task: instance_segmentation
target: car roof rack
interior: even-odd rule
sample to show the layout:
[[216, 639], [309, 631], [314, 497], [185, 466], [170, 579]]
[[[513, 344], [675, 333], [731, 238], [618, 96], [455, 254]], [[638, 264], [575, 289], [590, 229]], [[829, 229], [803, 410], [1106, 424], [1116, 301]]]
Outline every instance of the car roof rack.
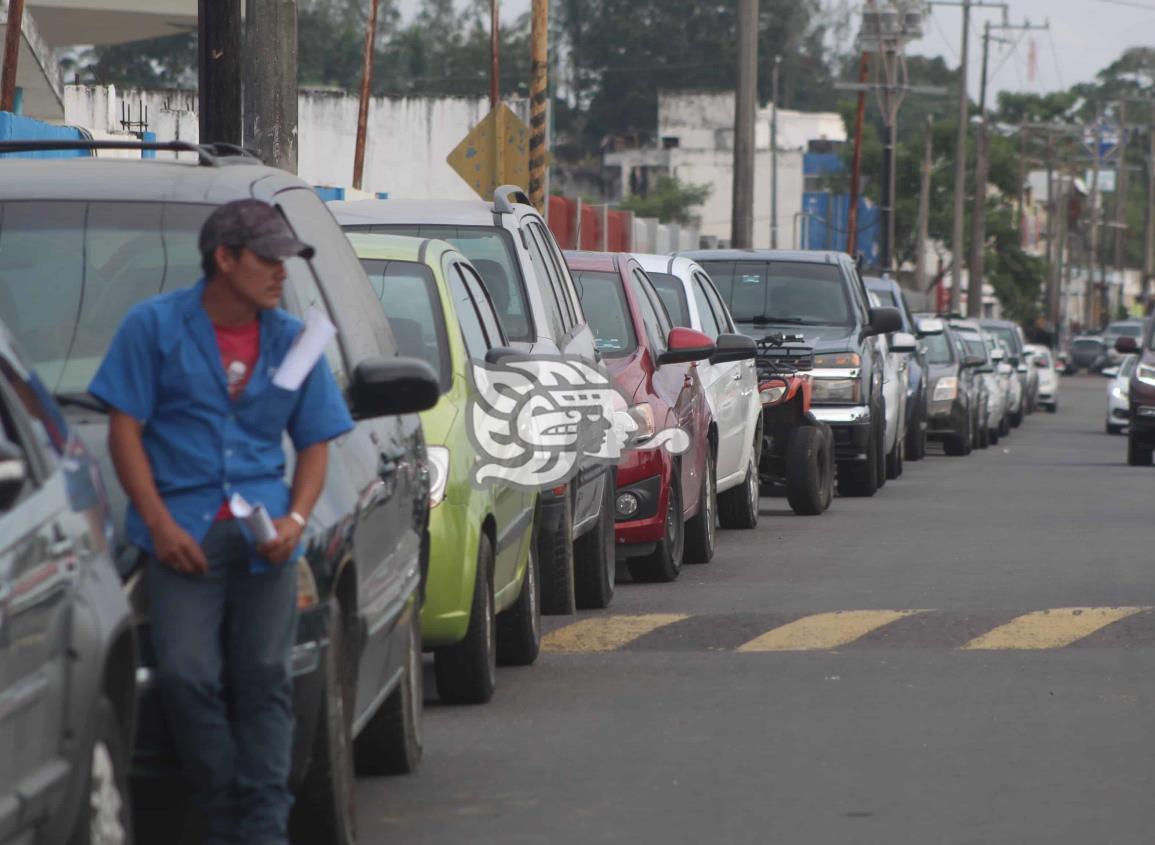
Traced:
[[28, 139], [20, 140], [0, 141], [0, 155], [8, 153], [83, 150], [108, 150], [157, 151], [178, 153], [182, 152], [195, 153], [198, 157], [198, 164], [205, 166], [221, 166], [225, 159], [251, 159], [251, 163], [262, 163], [255, 154], [237, 145], [224, 143], [196, 144], [186, 141], [175, 141], [157, 142], [134, 140], [79, 139], [53, 139], [49, 140]]
[[531, 201], [523, 189], [515, 185], [504, 185], [494, 189], [493, 213], [502, 214], [510, 214], [514, 212], [513, 203], [532, 205]]

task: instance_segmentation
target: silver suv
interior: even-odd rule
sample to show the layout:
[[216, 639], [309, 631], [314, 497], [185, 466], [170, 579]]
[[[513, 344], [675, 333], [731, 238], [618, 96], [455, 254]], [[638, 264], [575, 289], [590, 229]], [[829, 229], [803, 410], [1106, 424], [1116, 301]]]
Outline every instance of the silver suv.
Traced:
[[127, 777], [134, 717], [136, 645], [131, 611], [110, 553], [112, 536], [108, 505], [99, 471], [38, 376], [25, 364], [4, 327], [0, 325], [0, 749], [0, 841], [79, 842], [129, 842]]
[[[468, 257], [481, 275], [512, 348], [520, 354], [573, 357], [591, 365], [600, 365], [601, 359], [566, 264], [546, 223], [518, 187], [506, 186], [496, 190], [494, 202], [437, 200], [372, 200], [329, 203], [345, 231], [386, 233], [447, 240]], [[537, 550], [542, 572], [542, 612], [557, 614], [573, 613], [575, 607], [600, 608], [608, 606], [614, 590], [614, 470], [582, 455], [574, 482], [542, 492], [539, 505]]]

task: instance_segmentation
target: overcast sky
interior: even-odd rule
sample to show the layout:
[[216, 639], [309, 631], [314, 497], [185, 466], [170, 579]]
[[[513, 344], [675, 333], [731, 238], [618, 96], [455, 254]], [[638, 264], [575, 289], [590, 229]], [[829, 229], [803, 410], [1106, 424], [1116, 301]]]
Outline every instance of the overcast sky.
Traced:
[[[1068, 87], [1076, 82], [1087, 81], [1131, 46], [1155, 46], [1155, 0], [1009, 0], [1009, 23], [1018, 24], [1027, 19], [1033, 24], [1041, 24], [1049, 17], [1051, 32], [1006, 33], [1015, 45], [992, 45], [991, 82], [993, 89], [1043, 92]], [[924, 38], [910, 45], [909, 52], [943, 56], [948, 65], [957, 66], [961, 39], [961, 11], [955, 7], [935, 7], [926, 25]], [[972, 13], [969, 65], [970, 91], [976, 96], [980, 73], [982, 25], [984, 21], [1001, 22], [1001, 12], [996, 9], [974, 9]], [[531, 0], [501, 0], [502, 18], [511, 20], [527, 11]], [[410, 16], [419, 5], [419, 0], [398, 0], [404, 15]], [[1033, 82], [1029, 71], [1032, 39], [1036, 58]]]

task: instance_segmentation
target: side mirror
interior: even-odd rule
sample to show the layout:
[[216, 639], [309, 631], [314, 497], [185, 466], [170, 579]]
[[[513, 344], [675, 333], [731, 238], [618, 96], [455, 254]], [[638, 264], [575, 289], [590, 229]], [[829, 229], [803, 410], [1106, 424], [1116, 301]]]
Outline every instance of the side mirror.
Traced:
[[1134, 353], [1138, 351], [1138, 343], [1134, 337], [1124, 335], [1116, 338], [1115, 343], [1115, 351], [1122, 353]]
[[667, 364], [693, 362], [709, 358], [715, 353], [716, 347], [714, 341], [702, 332], [682, 327], [675, 327], [670, 332], [667, 339], [667, 350], [658, 356], [657, 362], [659, 366]]
[[1105, 368], [1100, 371], [1103, 376], [1111, 378], [1118, 376], [1119, 372], [1119, 367], [1115, 366]]
[[[993, 361], [998, 362], [1003, 361], [1006, 357], [1006, 353], [1001, 349], [997, 348], [991, 351], [991, 357]], [[1012, 361], [1013, 364], [1013, 358]]]
[[28, 469], [22, 451], [14, 444], [0, 437], [0, 511], [6, 511], [15, 503], [24, 487], [28, 477]]
[[924, 318], [917, 321], [917, 327], [919, 338], [924, 337], [943, 334], [945, 330], [944, 322], [940, 319], [936, 318]]
[[1036, 368], [1047, 369], [1048, 365], [1046, 360], [1042, 358], [1034, 358], [1034, 365]]
[[986, 360], [984, 357], [975, 355], [965, 355], [962, 362], [964, 367], [969, 368], [975, 368], [980, 367], [986, 364]]
[[355, 367], [350, 390], [353, 416], [359, 420], [424, 411], [435, 406], [441, 394], [440, 379], [428, 362], [415, 358], [397, 357], [392, 359], [376, 358], [364, 360]]
[[914, 336], [906, 332], [898, 331], [890, 338], [890, 351], [900, 353], [914, 353], [917, 349], [917, 341]]
[[757, 354], [757, 345], [753, 338], [738, 334], [720, 334], [715, 343], [715, 351], [710, 357], [710, 363], [715, 364], [753, 359]]
[[518, 357], [523, 354], [518, 350], [508, 347], [493, 347], [486, 352], [485, 359], [485, 363], [493, 365], [498, 365], [510, 358]]
[[895, 307], [879, 307], [869, 309], [869, 323], [864, 332], [864, 336], [883, 334], [887, 334], [900, 331], [903, 327], [901, 313]]

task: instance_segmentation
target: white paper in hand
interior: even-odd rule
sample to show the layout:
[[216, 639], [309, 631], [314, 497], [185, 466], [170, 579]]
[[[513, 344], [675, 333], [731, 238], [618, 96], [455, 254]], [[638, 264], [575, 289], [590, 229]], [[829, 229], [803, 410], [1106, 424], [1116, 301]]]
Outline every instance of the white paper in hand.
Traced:
[[303, 330], [297, 338], [274, 376], [273, 385], [292, 392], [298, 390], [324, 352], [325, 348], [336, 333], [336, 327], [317, 309], [310, 307], [305, 315]]
[[275, 527], [265, 507], [261, 504], [251, 505], [240, 493], [236, 493], [229, 499], [229, 507], [234, 517], [244, 522], [254, 537], [258, 544], [266, 543], [276, 538], [277, 534]]

